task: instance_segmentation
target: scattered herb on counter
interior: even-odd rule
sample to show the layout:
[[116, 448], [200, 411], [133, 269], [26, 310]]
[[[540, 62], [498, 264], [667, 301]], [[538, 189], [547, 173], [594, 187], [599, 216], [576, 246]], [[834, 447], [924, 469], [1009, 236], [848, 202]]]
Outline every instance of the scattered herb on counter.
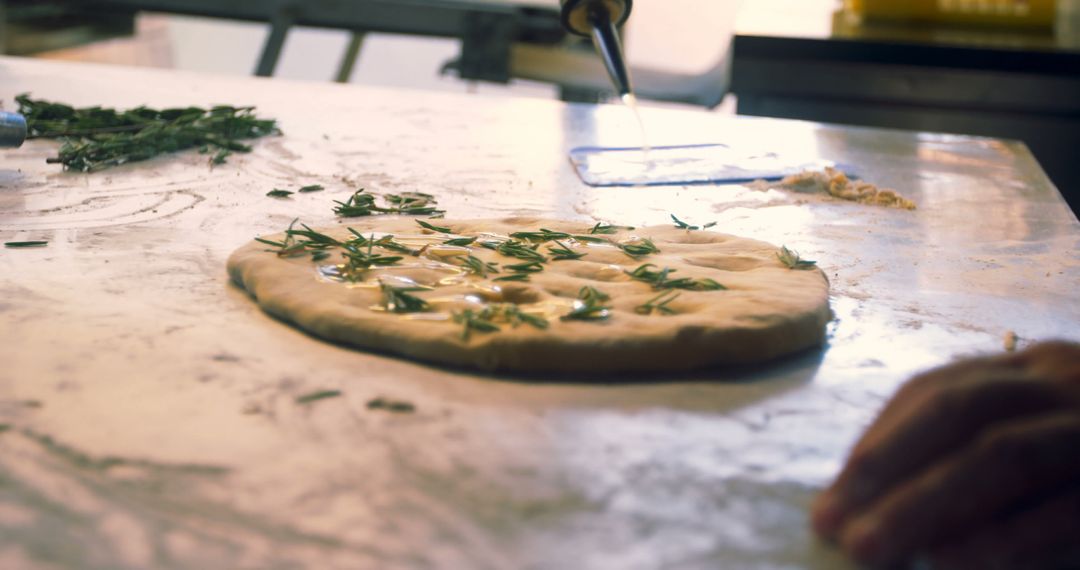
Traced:
[[324, 186], [317, 184], [311, 184], [313, 185], [308, 185], [300, 187], [297, 192], [301, 193], [305, 193], [316, 192], [324, 190]]
[[347, 201], [343, 202], [335, 200], [334, 202], [339, 205], [333, 208], [333, 212], [338, 216], [347, 217], [369, 216], [379, 210], [375, 203], [375, 196], [367, 193], [361, 188], [352, 194]]
[[367, 401], [366, 408], [374, 410], [383, 410], [396, 413], [413, 413], [416, 409], [415, 405], [409, 402], [391, 400], [380, 397]]
[[436, 208], [437, 204], [436, 198], [432, 195], [420, 192], [404, 192], [400, 194], [388, 194], [384, 195], [384, 200], [391, 204], [393, 209], [387, 211], [387, 213], [394, 213], [406, 215], [427, 215], [433, 217], [440, 217], [446, 212]]
[[226, 158], [232, 154], [232, 151], [225, 149], [220, 149], [209, 161], [211, 165], [221, 165], [226, 163]]
[[726, 290], [725, 286], [710, 278], [695, 279], [687, 278], [669, 279], [669, 275], [677, 271], [666, 267], [654, 270], [657, 266], [653, 264], [644, 264], [632, 271], [623, 271], [634, 279], [648, 283], [656, 290], [669, 289], [679, 289], [701, 291]]
[[293, 192], [276, 188], [266, 193], [266, 196], [270, 197], [279, 198], [287, 198], [293, 194]]
[[572, 235], [571, 237], [576, 240], [584, 242], [593, 243], [609, 243], [608, 239], [598, 237], [589, 235]]
[[427, 287], [415, 286], [400, 287], [394, 286], [381, 282], [380, 287], [383, 297], [383, 306], [387, 311], [395, 313], [403, 313], [424, 312], [430, 309], [429, 304], [424, 300], [411, 294], [414, 292], [431, 290]]
[[803, 260], [797, 252], [786, 247], [787, 246], [782, 246], [780, 251], [776, 254], [778, 259], [786, 266], [790, 269], [808, 269], [816, 266], [816, 261], [808, 260]]
[[19, 241], [5, 242], [4, 246], [8, 248], [26, 248], [45, 247], [50, 242], [42, 240], [36, 240], [34, 241]]
[[614, 234], [621, 230], [634, 230], [634, 227], [626, 226], [621, 226], [606, 224], [602, 222], [598, 222], [589, 230], [588, 234]]
[[3, 433], [12, 429], [12, 425], [4, 423], [0, 423], [0, 433]]
[[154, 109], [143, 106], [121, 111], [100, 107], [76, 108], [65, 104], [33, 99], [26, 93], [16, 96], [20, 113], [27, 118], [28, 138], [63, 139], [58, 155], [47, 159], [48, 163], [61, 163], [66, 170], [92, 172], [127, 163], [145, 160], [164, 154], [194, 148], [204, 149], [208, 153], [216, 149], [210, 163], [221, 164], [231, 152], [249, 152], [251, 147], [239, 141], [280, 133], [275, 120], [258, 118], [254, 114], [254, 107], [215, 106], [209, 109], [197, 107]]
[[642, 315], [651, 315], [654, 310], [658, 311], [662, 314], [670, 315], [676, 312], [666, 305], [678, 297], [682, 294], [671, 290], [667, 290], [639, 306], [635, 307], [635, 312]]
[[294, 399], [297, 404], [308, 404], [320, 400], [342, 396], [342, 392], [339, 390], [320, 390], [299, 396]]
[[660, 249], [648, 238], [642, 238], [640, 242], [629, 244], [616, 244], [618, 248], [631, 257], [636, 258], [655, 253], [659, 253]]
[[581, 259], [586, 254], [573, 251], [560, 241], [558, 240], [554, 240], [558, 247], [549, 246], [548, 251], [552, 256], [552, 260], [556, 261], [565, 260], [574, 260]]
[[353, 193], [347, 201], [343, 202], [335, 200], [334, 213], [343, 217], [354, 217], [384, 214], [419, 215], [437, 216], [445, 213], [445, 211], [436, 209], [436, 201], [433, 195], [416, 192], [397, 194], [385, 194], [382, 199], [389, 205], [382, 206], [376, 205], [376, 196], [367, 192], [362, 188]]
[[417, 224], [426, 229], [439, 233], [452, 233], [450, 228], [441, 226], [437, 226], [422, 220], [415, 220]]
[[673, 214], [669, 214], [677, 229], [684, 229], [692, 231], [711, 228], [717, 224], [715, 221], [704, 224], [703, 226], [691, 225], [679, 219]]
[[480, 313], [469, 308], [459, 312], [456, 311], [452, 313], [453, 322], [463, 325], [462, 339], [468, 341], [473, 331], [487, 333], [501, 330], [498, 326], [489, 319], [489, 316], [484, 315], [482, 310]]

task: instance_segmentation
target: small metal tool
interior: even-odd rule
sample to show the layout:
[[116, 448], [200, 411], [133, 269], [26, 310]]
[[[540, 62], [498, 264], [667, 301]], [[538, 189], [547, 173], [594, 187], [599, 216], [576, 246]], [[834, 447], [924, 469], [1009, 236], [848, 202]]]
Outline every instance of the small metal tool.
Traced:
[[564, 27], [572, 33], [592, 38], [595, 46], [602, 58], [620, 98], [632, 93], [632, 87], [629, 73], [624, 61], [623, 52], [617, 28], [625, 22], [629, 16], [632, 6], [632, 0], [561, 0], [561, 18]]
[[27, 126], [25, 118], [21, 114], [0, 111], [0, 148], [15, 148], [21, 146], [25, 140], [27, 135]]

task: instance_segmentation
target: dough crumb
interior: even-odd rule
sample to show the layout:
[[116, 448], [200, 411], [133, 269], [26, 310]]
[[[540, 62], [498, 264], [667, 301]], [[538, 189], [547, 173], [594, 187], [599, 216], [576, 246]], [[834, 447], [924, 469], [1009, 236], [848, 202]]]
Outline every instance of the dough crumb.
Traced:
[[1010, 330], [1005, 333], [1003, 338], [1004, 350], [1008, 352], [1015, 352], [1019, 338], [1015, 332]]
[[892, 189], [882, 188], [864, 181], [851, 179], [843, 172], [828, 166], [824, 171], [806, 171], [789, 176], [774, 184], [761, 180], [755, 181], [745, 185], [752, 189], [761, 191], [776, 187], [804, 193], [826, 193], [834, 197], [859, 203], [910, 210], [916, 209], [916, 204]]

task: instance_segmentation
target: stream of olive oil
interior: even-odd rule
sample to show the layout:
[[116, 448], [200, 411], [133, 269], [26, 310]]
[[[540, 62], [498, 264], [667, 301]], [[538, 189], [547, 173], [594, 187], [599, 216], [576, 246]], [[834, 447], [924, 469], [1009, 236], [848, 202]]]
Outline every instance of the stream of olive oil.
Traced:
[[641, 149], [642, 151], [641, 162], [648, 167], [651, 163], [650, 158], [651, 147], [648, 140], [644, 122], [635, 96], [631, 93], [627, 93], [620, 96], [623, 102], [633, 113], [639, 127], [641, 139]]

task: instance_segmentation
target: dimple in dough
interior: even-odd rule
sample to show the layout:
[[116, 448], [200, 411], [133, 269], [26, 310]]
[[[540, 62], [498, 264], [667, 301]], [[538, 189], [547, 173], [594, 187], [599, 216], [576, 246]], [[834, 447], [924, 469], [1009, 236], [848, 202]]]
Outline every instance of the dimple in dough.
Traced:
[[[506, 269], [485, 279], [454, 270], [453, 251], [430, 247], [418, 259], [407, 255], [402, 267], [373, 271], [360, 283], [350, 284], [325, 278], [325, 269], [341, 258], [335, 250], [328, 259], [316, 263], [310, 256], [279, 257], [266, 245], [255, 241], [236, 250], [228, 260], [229, 275], [268, 313], [321, 338], [381, 354], [400, 356], [427, 362], [489, 371], [615, 373], [670, 372], [768, 361], [822, 344], [831, 314], [828, 303], [828, 280], [819, 268], [791, 270], [777, 259], [778, 248], [768, 243], [710, 231], [691, 231], [656, 225], [599, 236], [618, 243], [649, 237], [661, 251], [635, 259], [611, 245], [561, 240], [567, 247], [586, 254], [581, 260], [549, 261], [526, 282], [495, 282], [490, 279], [510, 274]], [[545, 313], [551, 325], [546, 329], [504, 325], [495, 333], [474, 333], [463, 339], [462, 326], [450, 320], [450, 311], [496, 302], [513, 302]], [[640, 315], [633, 310], [659, 294], [647, 283], [635, 280], [625, 273], [645, 263], [673, 269], [672, 277], [710, 278], [724, 285], [727, 290], [685, 291], [669, 304], [675, 315]], [[494, 220], [437, 220], [457, 236], [500, 236], [541, 229], [588, 235], [589, 223], [527, 218]], [[365, 235], [393, 234], [398, 241], [411, 244], [439, 244], [450, 236], [420, 229], [413, 218], [378, 217], [317, 230], [343, 240], [349, 239], [348, 226]], [[377, 285], [379, 279], [398, 279], [403, 276], [435, 289], [414, 294], [431, 302], [433, 312], [402, 315], [379, 310], [382, 295]], [[611, 316], [603, 321], [562, 321], [558, 317], [571, 309], [580, 289], [588, 284], [610, 295]], [[471, 247], [471, 255], [500, 266], [524, 262], [482, 247]], [[283, 233], [267, 239], [283, 240]]]

